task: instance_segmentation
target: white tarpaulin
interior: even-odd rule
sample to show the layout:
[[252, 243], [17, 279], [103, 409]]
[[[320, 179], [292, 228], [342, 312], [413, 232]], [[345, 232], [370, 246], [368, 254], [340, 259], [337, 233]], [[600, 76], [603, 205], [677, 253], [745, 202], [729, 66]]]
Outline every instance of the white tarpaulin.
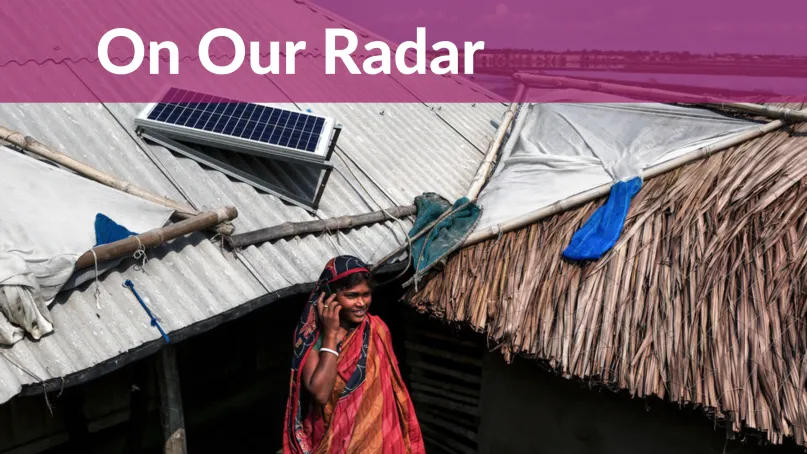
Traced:
[[99, 212], [134, 232], [140, 233], [164, 226], [172, 214], [172, 210], [102, 185], [4, 147], [0, 148], [0, 250], [0, 344], [12, 344], [20, 340], [27, 331], [35, 340], [53, 330], [49, 315], [48, 306], [72, 275], [76, 259], [96, 245], [95, 218]]
[[[758, 123], [726, 116], [704, 109], [653, 103], [642, 103], [614, 96], [611, 102], [600, 104], [555, 102], [523, 105], [493, 176], [480, 195], [478, 202], [484, 210], [476, 231], [499, 224], [598, 186], [636, 177], [646, 168], [731, 135], [757, 127]], [[551, 101], [562, 101], [565, 90], [559, 90]]]

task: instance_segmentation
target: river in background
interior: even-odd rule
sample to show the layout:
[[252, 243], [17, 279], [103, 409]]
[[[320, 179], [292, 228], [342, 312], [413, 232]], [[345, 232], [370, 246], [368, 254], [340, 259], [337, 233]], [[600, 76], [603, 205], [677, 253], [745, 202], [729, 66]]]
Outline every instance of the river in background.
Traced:
[[[781, 95], [802, 96], [807, 95], [807, 78], [795, 77], [766, 77], [744, 76], [706, 75], [676, 74], [633, 73], [598, 71], [563, 70], [565, 71], [541, 71], [543, 75], [563, 76], [583, 78], [589, 78], [626, 83], [664, 84], [707, 88], [718, 90], [723, 89], [762, 93], [769, 95]], [[466, 76], [475, 83], [484, 87], [491, 91], [511, 100], [515, 93], [517, 87], [512, 78], [508, 76], [478, 74], [471, 76]]]
[[510, 76], [505, 76], [481, 74], [477, 74], [472, 76], [465, 76], [475, 83], [507, 99], [512, 99], [515, 95], [517, 87], [513, 80]]

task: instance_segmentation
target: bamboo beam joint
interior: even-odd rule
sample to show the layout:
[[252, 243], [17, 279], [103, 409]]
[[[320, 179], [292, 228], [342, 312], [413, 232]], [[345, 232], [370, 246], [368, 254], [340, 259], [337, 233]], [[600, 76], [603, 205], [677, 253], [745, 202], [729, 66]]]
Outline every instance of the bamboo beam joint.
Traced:
[[76, 270], [85, 268], [94, 264], [96, 259], [99, 263], [105, 261], [120, 258], [134, 253], [141, 245], [146, 248], [156, 247], [176, 238], [190, 233], [209, 228], [236, 218], [238, 214], [236, 207], [223, 207], [212, 211], [200, 214], [192, 218], [164, 227], [133, 236], [114, 242], [96, 247], [80, 256], [75, 265]]

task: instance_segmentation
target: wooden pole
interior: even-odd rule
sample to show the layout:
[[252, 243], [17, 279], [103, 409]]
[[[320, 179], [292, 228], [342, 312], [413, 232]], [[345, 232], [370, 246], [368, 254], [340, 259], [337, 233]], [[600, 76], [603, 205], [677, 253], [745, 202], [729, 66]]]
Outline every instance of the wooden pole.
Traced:
[[476, 200], [482, 188], [487, 181], [492, 170], [498, 154], [507, 132], [517, 111], [526, 90], [524, 84], [519, 84], [514, 100], [510, 105], [498, 129], [495, 138], [490, 144], [487, 153], [474, 178], [467, 194], [467, 198], [472, 202]]
[[[504, 137], [515, 115], [520, 100], [525, 94], [525, 86], [520, 84], [514, 102], [510, 104], [501, 124], [499, 125], [496, 136], [490, 145], [483, 161], [478, 169], [467, 194], [470, 203], [476, 202], [475, 201], [488, 178], [493, 168], [493, 163], [504, 139]], [[406, 250], [410, 243], [415, 241], [424, 235], [430, 232], [433, 227], [450, 215], [467, 207], [469, 204], [464, 204], [455, 210], [448, 210], [442, 214], [439, 218], [422, 229], [408, 241], [402, 244], [380, 260], [375, 264], [371, 266], [370, 270], [375, 271], [386, 263]]]
[[329, 219], [292, 223], [288, 222], [275, 226], [229, 237], [225, 241], [233, 248], [244, 247], [258, 243], [266, 242], [288, 237], [313, 233], [342, 230], [392, 220], [392, 217], [403, 218], [416, 214], [417, 210], [415, 205], [399, 206], [360, 215], [338, 217]]
[[175, 210], [179, 216], [187, 218], [200, 214], [195, 210], [168, 198], [155, 195], [132, 184], [109, 175], [71, 157], [53, 150], [34, 139], [16, 131], [0, 126], [0, 136], [5, 141], [15, 145], [27, 151], [59, 164], [87, 178], [126, 193], [148, 200], [152, 202]]
[[[609, 183], [591, 189], [500, 224], [494, 225], [474, 233], [468, 237], [461, 247], [467, 247], [480, 242], [526, 226], [548, 217], [577, 207], [608, 195], [613, 184]], [[775, 120], [757, 128], [730, 136], [712, 144], [704, 146], [671, 160], [646, 169], [641, 174], [642, 180], [648, 180], [682, 166], [753, 139], [780, 128], [787, 123], [783, 120]], [[801, 112], [807, 113], [807, 110]]]
[[184, 415], [182, 403], [180, 382], [174, 345], [168, 345], [158, 353], [158, 383], [160, 395], [161, 411], [161, 418], [163, 429], [165, 454], [187, 454], [187, 448]]
[[[108, 260], [114, 259], [133, 254], [141, 245], [146, 248], [152, 248], [183, 235], [193, 232], [209, 228], [237, 217], [237, 210], [233, 207], [224, 207], [213, 211], [200, 214], [194, 217], [165, 227], [152, 230], [136, 236], [132, 236], [115, 242], [96, 247], [80, 256], [75, 266], [76, 270], [94, 265], [96, 256], [99, 263]], [[94, 258], [92, 251], [96, 252]]]
[[697, 95], [667, 90], [638, 87], [616, 83], [591, 81], [563, 76], [550, 76], [527, 73], [517, 73], [512, 76], [518, 81], [529, 86], [536, 86], [545, 85], [609, 93], [644, 99], [670, 100], [675, 99], [680, 103], [695, 104], [723, 109], [731, 109], [775, 119], [795, 121], [807, 121], [807, 112], [784, 108], [750, 103], [737, 103], [710, 96]]

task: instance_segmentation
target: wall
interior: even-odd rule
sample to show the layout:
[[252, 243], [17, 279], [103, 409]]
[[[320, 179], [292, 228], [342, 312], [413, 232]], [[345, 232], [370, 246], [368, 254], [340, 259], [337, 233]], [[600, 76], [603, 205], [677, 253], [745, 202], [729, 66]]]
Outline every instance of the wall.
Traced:
[[482, 394], [480, 404], [482, 417], [478, 434], [479, 452], [492, 454], [549, 453], [579, 454], [586, 453], [608, 454], [737, 453], [776, 453], [805, 452], [790, 442], [781, 447], [771, 446], [760, 448], [749, 438], [745, 444], [738, 440], [727, 442], [725, 429], [716, 425], [699, 411], [687, 409], [656, 399], [635, 399], [606, 390], [592, 390], [579, 381], [565, 379], [541, 368], [536, 361], [520, 358], [508, 365], [497, 352], [486, 354], [483, 364]]

